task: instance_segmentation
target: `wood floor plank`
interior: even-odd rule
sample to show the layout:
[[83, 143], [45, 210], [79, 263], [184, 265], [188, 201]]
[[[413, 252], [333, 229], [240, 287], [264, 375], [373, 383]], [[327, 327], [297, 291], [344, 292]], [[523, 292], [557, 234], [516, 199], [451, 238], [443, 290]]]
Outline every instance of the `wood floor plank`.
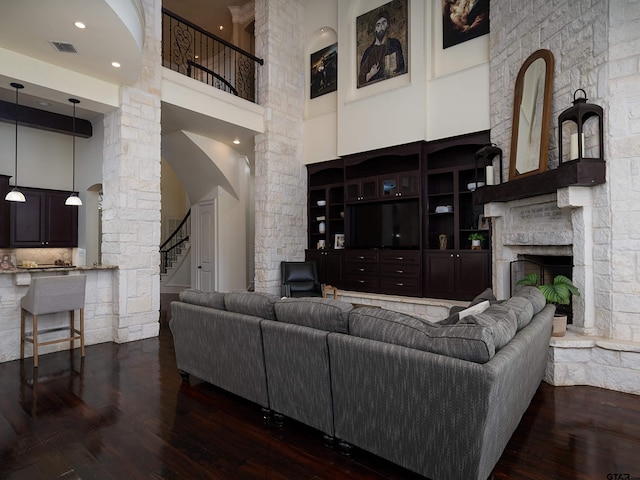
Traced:
[[[287, 418], [283, 427], [264, 420], [259, 406], [194, 378], [185, 384], [176, 370], [172, 338], [165, 321], [159, 337], [125, 344], [106, 343], [87, 347], [86, 357], [82, 362], [77, 351], [42, 355], [36, 377], [30, 360], [0, 363], [0, 479], [115, 479], [132, 478], [169, 479], [308, 480], [355, 479], [418, 480], [422, 477], [358, 449], [350, 459], [323, 445], [321, 433]], [[591, 387], [554, 387], [542, 384], [493, 472], [496, 480], [609, 479], [614, 474], [627, 474], [629, 479], [640, 479], [640, 397]]]

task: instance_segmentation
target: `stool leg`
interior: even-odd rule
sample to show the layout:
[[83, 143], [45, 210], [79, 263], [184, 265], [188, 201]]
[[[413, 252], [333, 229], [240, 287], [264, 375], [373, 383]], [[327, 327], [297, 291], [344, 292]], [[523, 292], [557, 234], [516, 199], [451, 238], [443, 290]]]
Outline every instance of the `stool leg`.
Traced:
[[74, 339], [73, 341], [74, 334], [75, 314], [75, 310], [71, 310], [70, 313], [70, 330], [69, 334], [70, 340], [70, 350], [74, 350]]
[[38, 316], [35, 314], [33, 314], [33, 352], [34, 364], [34, 368], [38, 368], [38, 331], [37, 320]]
[[26, 312], [25, 310], [21, 308], [21, 328], [20, 349], [20, 358], [24, 360], [25, 333], [25, 320]]
[[81, 357], [85, 357], [85, 349], [84, 328], [84, 310], [82, 307], [80, 310], [79, 329], [80, 333], [81, 351]]

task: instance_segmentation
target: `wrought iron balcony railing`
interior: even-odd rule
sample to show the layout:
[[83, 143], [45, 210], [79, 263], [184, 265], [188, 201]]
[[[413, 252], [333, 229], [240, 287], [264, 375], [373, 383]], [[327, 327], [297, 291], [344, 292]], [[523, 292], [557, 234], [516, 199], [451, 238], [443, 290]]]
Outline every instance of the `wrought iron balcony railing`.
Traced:
[[263, 60], [258, 58], [188, 21], [163, 8], [163, 31], [162, 48], [163, 66], [217, 88], [253, 102], [257, 100], [256, 83], [256, 76], [258, 65], [263, 65]]

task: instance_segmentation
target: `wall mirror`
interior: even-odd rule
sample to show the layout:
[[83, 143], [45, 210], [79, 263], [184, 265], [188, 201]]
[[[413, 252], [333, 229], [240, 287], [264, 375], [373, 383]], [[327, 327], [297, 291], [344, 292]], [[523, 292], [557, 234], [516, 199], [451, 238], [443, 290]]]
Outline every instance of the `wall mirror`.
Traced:
[[520, 69], [516, 79], [515, 87], [509, 174], [510, 180], [524, 176], [542, 172], [547, 170], [552, 96], [552, 86], [554, 71], [554, 58], [551, 50], [541, 49], [530, 55], [525, 61]]

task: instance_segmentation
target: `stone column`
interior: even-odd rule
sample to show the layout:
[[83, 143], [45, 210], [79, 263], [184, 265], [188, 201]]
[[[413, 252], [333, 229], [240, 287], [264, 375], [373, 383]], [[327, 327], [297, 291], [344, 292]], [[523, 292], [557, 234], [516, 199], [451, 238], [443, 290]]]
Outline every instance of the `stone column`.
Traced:
[[102, 263], [116, 265], [120, 268], [114, 276], [114, 313], [113, 340], [118, 343], [156, 336], [159, 331], [159, 251], [161, 218], [160, 171], [161, 147], [160, 103], [161, 59], [161, 0], [143, 0], [146, 24], [143, 63], [140, 77], [134, 85], [121, 87], [120, 109], [106, 115], [104, 121], [104, 137], [102, 235]]
[[256, 218], [255, 247], [255, 290], [279, 294], [280, 288], [280, 261], [303, 260], [306, 243], [306, 177], [302, 159], [304, 95], [304, 69], [303, 0], [256, 0], [255, 34], [256, 38], [256, 55], [266, 62], [259, 70], [258, 81], [259, 103], [265, 107], [265, 132], [255, 138], [255, 214]]

